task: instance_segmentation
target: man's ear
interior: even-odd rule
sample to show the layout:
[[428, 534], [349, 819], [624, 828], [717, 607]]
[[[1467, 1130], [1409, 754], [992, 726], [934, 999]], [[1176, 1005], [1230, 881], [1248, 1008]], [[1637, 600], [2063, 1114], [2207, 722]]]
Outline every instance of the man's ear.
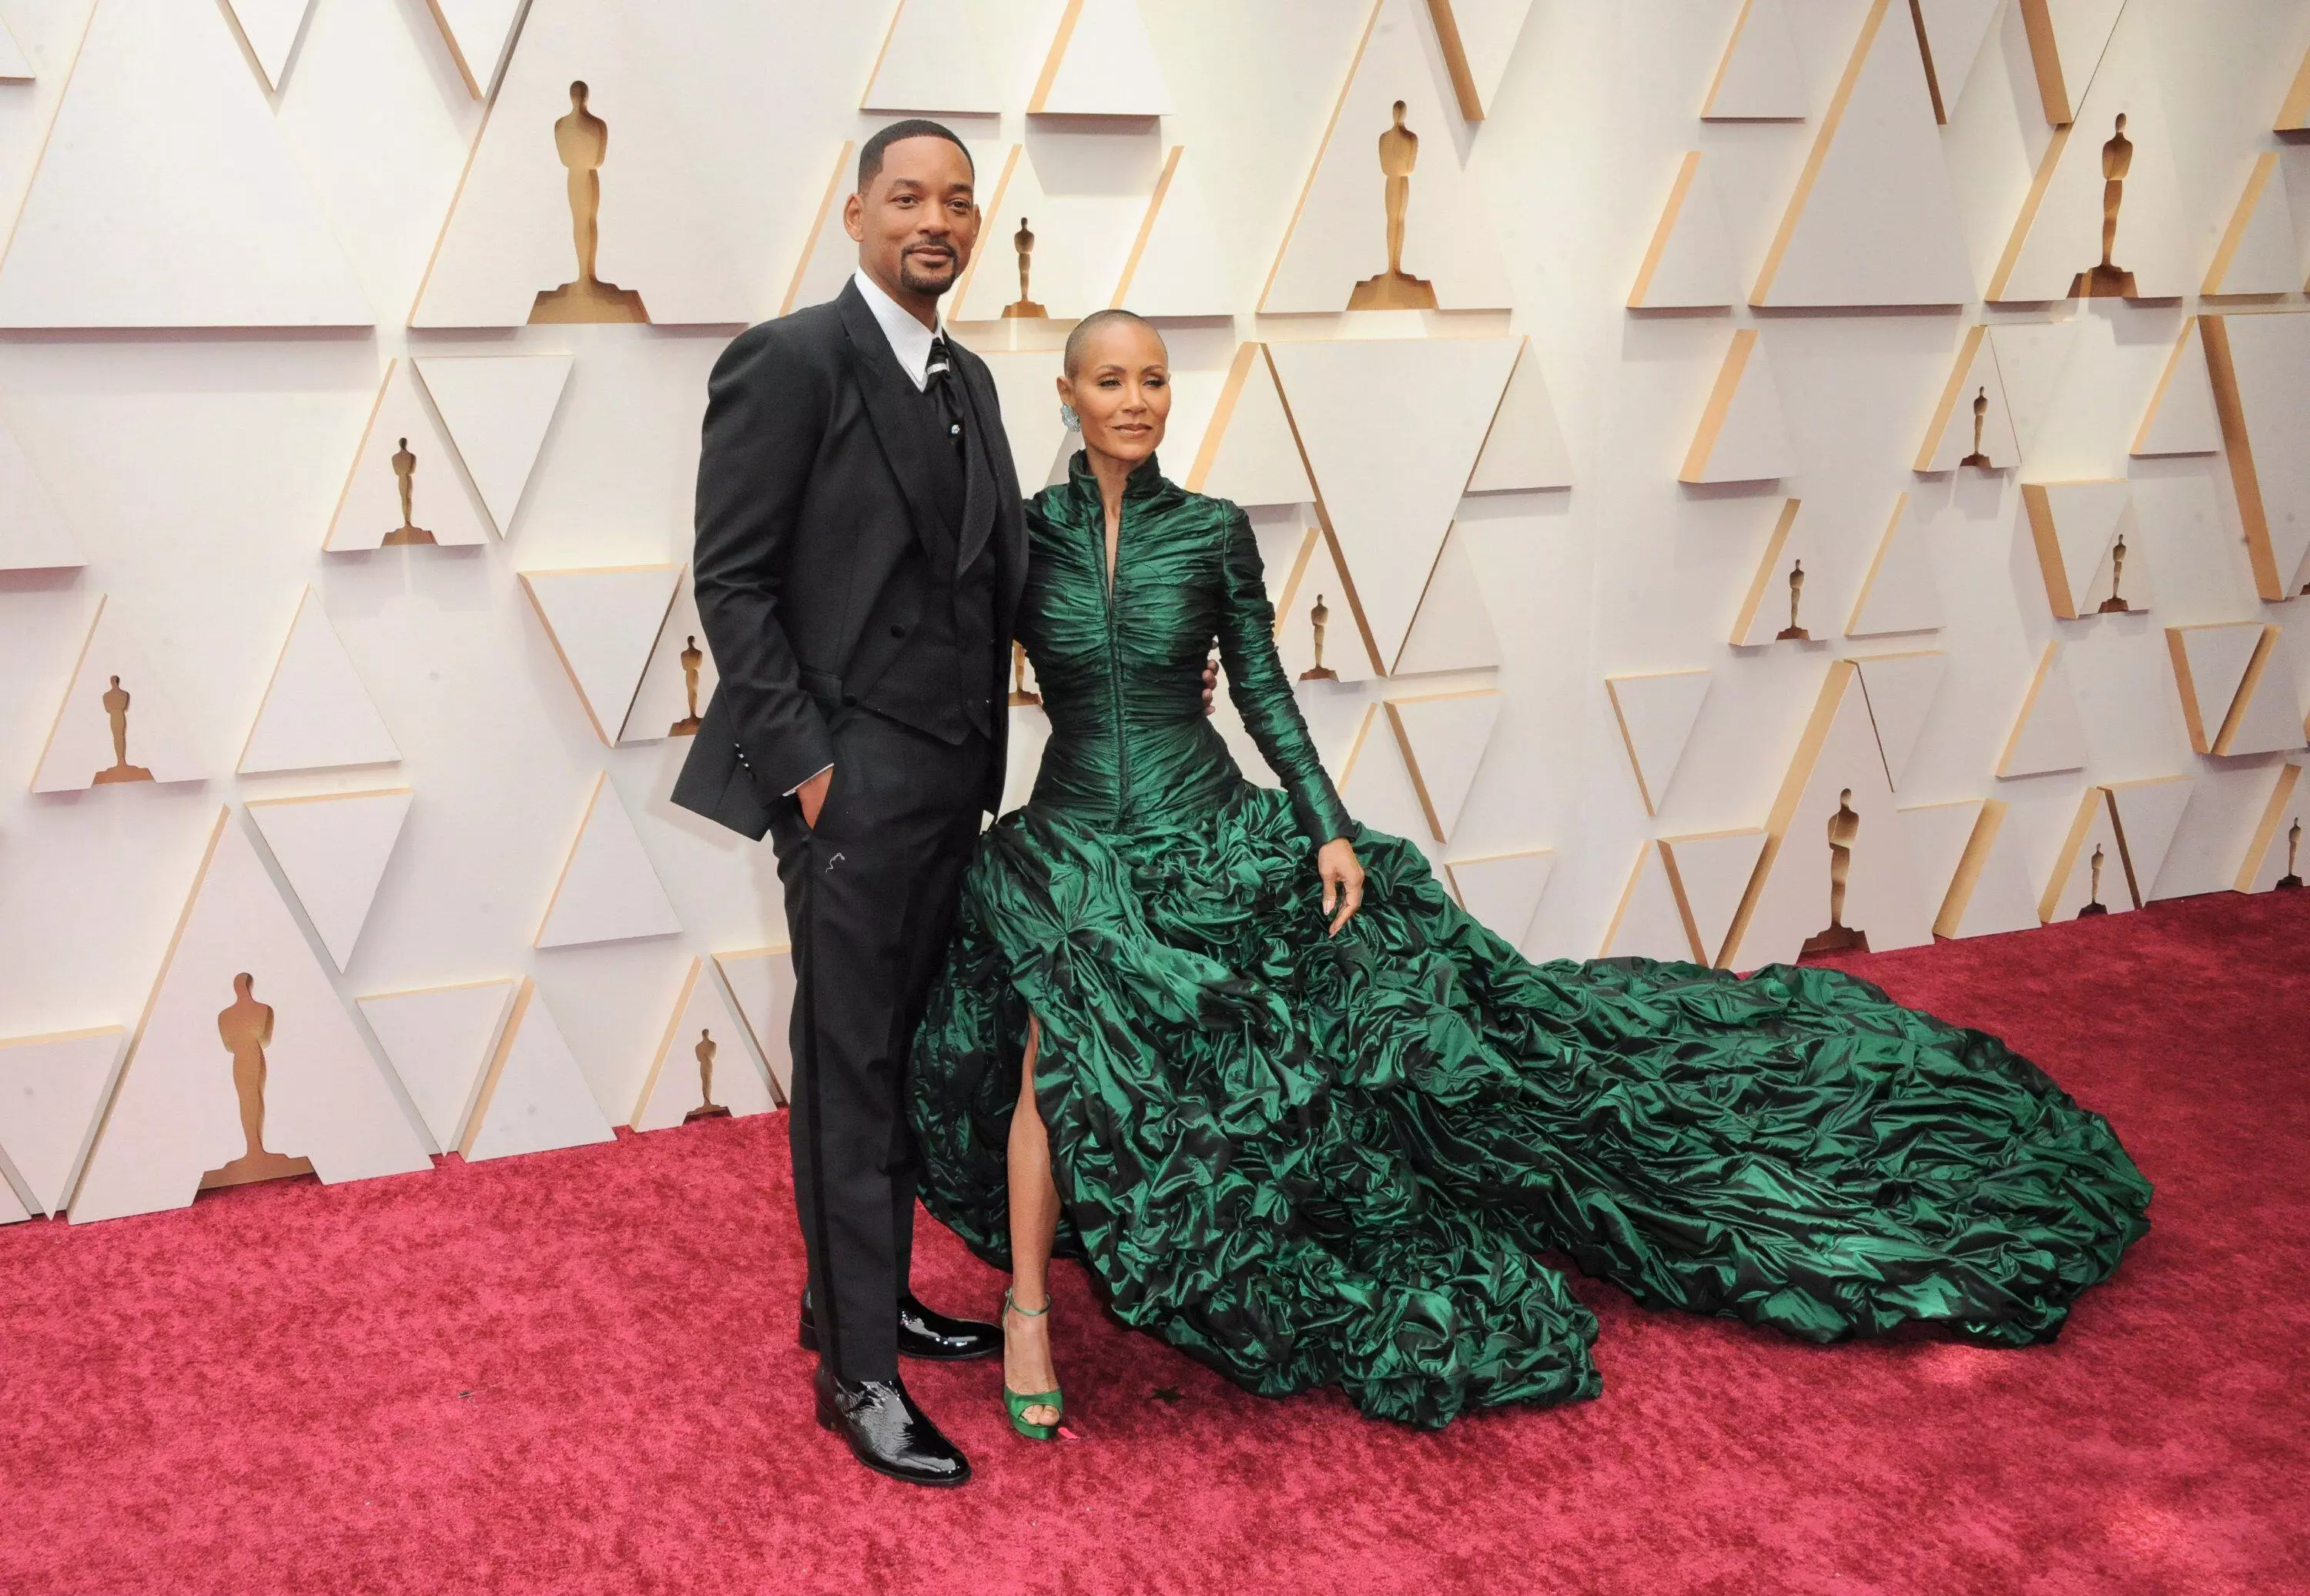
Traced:
[[863, 241], [864, 234], [863, 218], [864, 205], [863, 196], [855, 190], [845, 201], [842, 215], [844, 230], [854, 242]]

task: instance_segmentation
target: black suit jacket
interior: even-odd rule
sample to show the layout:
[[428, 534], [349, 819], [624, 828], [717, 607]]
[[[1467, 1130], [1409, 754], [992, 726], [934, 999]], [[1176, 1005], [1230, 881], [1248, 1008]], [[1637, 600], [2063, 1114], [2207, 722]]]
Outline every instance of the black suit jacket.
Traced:
[[[710, 380], [696, 501], [693, 574], [698, 607], [719, 679], [672, 794], [673, 802], [752, 838], [762, 837], [782, 796], [836, 759], [829, 719], [837, 707], [866, 693], [893, 656], [893, 628], [915, 629], [923, 587], [892, 579], [912, 547], [956, 558], [956, 541], [942, 525], [925, 450], [939, 440], [919, 424], [920, 395], [854, 282], [835, 299], [748, 329], [724, 351]], [[1012, 638], [1027, 566], [1023, 509], [992, 377], [984, 361], [949, 339], [971, 412], [971, 435], [981, 457], [968, 463], [973, 493], [994, 492], [994, 516], [966, 518], [988, 531], [996, 551], [995, 636]], [[1007, 716], [998, 699], [994, 715], [995, 756], [983, 808], [1000, 806]], [[979, 551], [967, 543], [959, 552], [965, 565]]]

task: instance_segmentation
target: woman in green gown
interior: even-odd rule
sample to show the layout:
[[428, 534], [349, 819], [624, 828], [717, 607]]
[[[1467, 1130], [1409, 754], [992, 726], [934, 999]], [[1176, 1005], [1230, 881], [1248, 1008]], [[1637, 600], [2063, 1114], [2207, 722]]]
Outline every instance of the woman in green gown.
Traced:
[[[1534, 1255], [1553, 1249], [1653, 1306], [1732, 1316], [1823, 1343], [1928, 1320], [1993, 1346], [2042, 1342], [2145, 1230], [2150, 1190], [2107, 1124], [1995, 1038], [1900, 1007], [1871, 984], [1828, 968], [1772, 966], [1750, 976], [1636, 958], [1533, 964], [1455, 905], [1415, 846], [1355, 824], [1317, 759], [1277, 655], [1258, 551], [1242, 511], [1167, 481], [1154, 458], [1170, 403], [1163, 343], [1145, 322], [1109, 311], [1077, 327], [1060, 393], [1079, 414], [1086, 451], [1028, 507], [1032, 565], [1020, 628], [1052, 727], [1031, 801], [989, 829], [965, 881], [954, 949], [913, 1046], [910, 1096], [929, 1208], [985, 1260], [1014, 1271], [1005, 1314], [1007, 1394], [1020, 1433], [1046, 1437], [1062, 1416], [1047, 1330], [1046, 1263], [1055, 1252], [1085, 1261], [1118, 1315], [1263, 1394], [1337, 1383], [1365, 1413], [1435, 1427], [1472, 1405], [1593, 1397], [1594, 1317]], [[1215, 638], [1242, 719], [1283, 788], [1247, 784], [1203, 711], [1202, 670]]]

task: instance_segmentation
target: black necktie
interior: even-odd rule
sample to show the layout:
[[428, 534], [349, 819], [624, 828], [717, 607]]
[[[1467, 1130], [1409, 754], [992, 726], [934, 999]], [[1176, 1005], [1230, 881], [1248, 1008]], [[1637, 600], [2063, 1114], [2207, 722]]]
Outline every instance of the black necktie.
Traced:
[[954, 370], [947, 342], [942, 335], [934, 339], [926, 369], [926, 391], [937, 407], [941, 426], [953, 444], [958, 458], [963, 454], [963, 408], [959, 388], [960, 377]]

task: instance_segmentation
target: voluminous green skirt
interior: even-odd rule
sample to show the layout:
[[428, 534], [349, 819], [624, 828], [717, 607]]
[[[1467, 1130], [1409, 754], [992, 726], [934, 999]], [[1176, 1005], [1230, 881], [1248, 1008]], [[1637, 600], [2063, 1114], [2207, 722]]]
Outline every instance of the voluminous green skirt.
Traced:
[[1354, 841], [1369, 877], [1361, 914], [1337, 940], [1326, 940], [1313, 856], [1280, 792], [1250, 786], [1220, 813], [1125, 837], [1032, 808], [1008, 815], [986, 836], [965, 883], [955, 948], [914, 1046], [910, 1110], [926, 1164], [925, 1201], [986, 1261], [1008, 1266], [1005, 1149], [1030, 1010], [1043, 1025], [1036, 1088], [1063, 1203], [1059, 1249], [1095, 1269], [1119, 1314], [1261, 1393], [1338, 1383], [1367, 1414], [1439, 1427], [1468, 1405], [1594, 1396], [1594, 1318], [1533, 1255], [1555, 1248], [1653, 1306], [1730, 1315], [1821, 1343], [1932, 1320], [1987, 1343], [2016, 1347], [2054, 1336], [2072, 1301], [2144, 1233], [2150, 1190], [2108, 1126], [1991, 1035], [1950, 1027], [1839, 971], [1775, 965], [1743, 979], [1691, 965], [1636, 959], [1532, 964], [1454, 905], [1412, 845], [1365, 830]]

